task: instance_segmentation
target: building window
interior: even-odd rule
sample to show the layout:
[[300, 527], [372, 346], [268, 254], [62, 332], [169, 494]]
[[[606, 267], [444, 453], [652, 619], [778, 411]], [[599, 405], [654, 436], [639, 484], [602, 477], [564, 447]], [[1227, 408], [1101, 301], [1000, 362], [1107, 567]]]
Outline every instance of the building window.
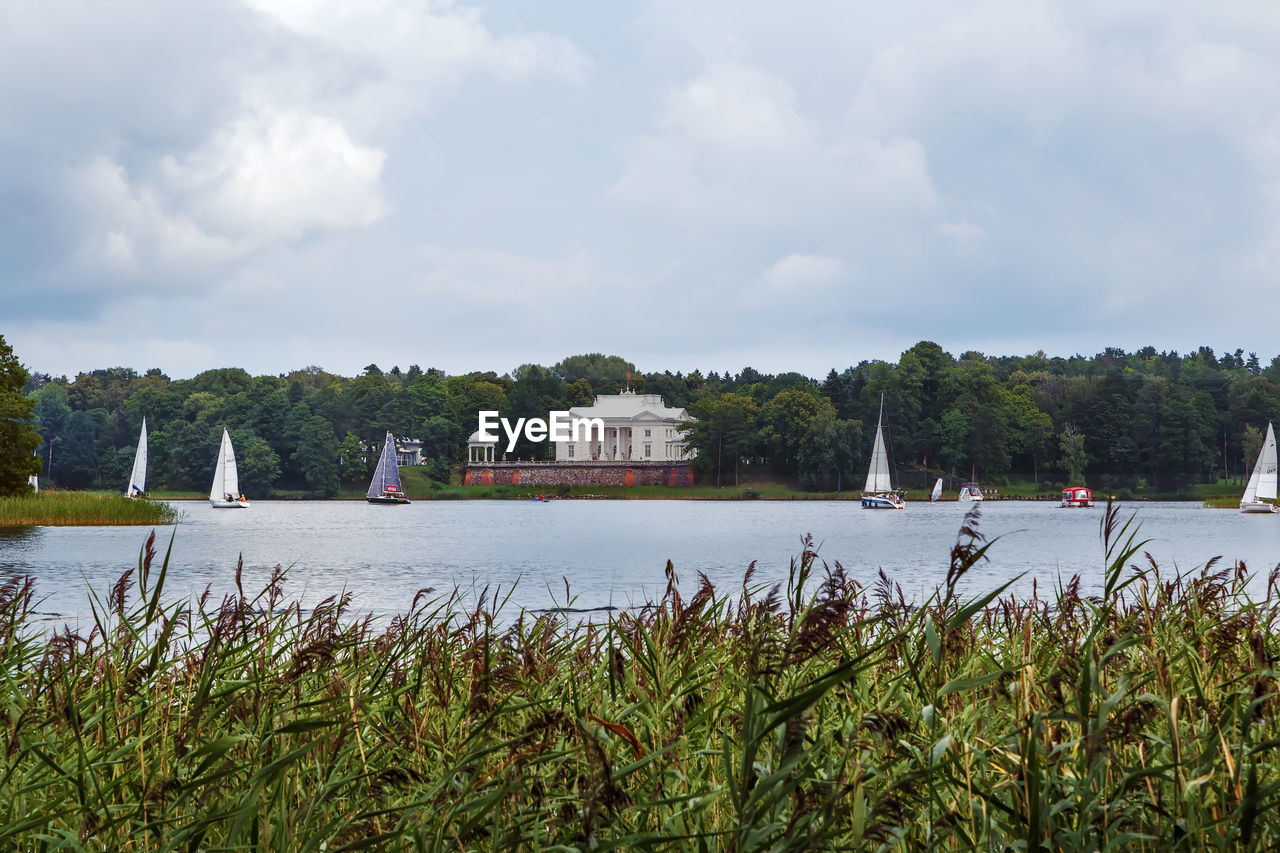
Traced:
[[644, 435], [647, 439], [647, 437], [651, 437], [651, 430], [649, 429], [645, 429], [644, 431]]
[[575, 454], [575, 448], [573, 445], [569, 445], [567, 449], [567, 454], [568, 458], [574, 458]]
[[646, 458], [650, 458], [652, 454], [651, 453], [651, 449], [652, 449], [650, 444], [644, 444], [644, 455]]

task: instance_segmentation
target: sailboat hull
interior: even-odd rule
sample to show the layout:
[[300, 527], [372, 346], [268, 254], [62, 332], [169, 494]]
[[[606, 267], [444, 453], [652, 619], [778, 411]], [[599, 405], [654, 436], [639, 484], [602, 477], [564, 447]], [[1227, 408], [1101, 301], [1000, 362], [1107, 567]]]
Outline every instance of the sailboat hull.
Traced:
[[1248, 513], [1256, 513], [1269, 514], [1277, 512], [1276, 505], [1261, 501], [1248, 502], [1242, 501], [1240, 505], [1241, 512]]
[[897, 495], [883, 495], [864, 495], [861, 500], [862, 508], [875, 509], [905, 509], [905, 502]]
[[250, 504], [246, 501], [211, 501], [211, 507], [216, 509], [220, 508], [239, 509], [247, 509]]
[[409, 504], [410, 501], [402, 497], [391, 495], [384, 495], [380, 496], [366, 497], [366, 501], [372, 504]]

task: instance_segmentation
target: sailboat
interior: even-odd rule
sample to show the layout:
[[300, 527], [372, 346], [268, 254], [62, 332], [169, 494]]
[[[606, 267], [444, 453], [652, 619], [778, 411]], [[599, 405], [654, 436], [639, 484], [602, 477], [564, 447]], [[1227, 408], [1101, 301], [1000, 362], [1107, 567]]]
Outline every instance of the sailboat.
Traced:
[[1240, 511], [1248, 513], [1273, 513], [1277, 511], [1276, 505], [1271, 503], [1277, 496], [1277, 453], [1276, 442], [1272, 423], [1268, 421], [1268, 426], [1262, 447], [1240, 503]]
[[943, 481], [942, 477], [937, 477], [929, 498], [931, 503], [935, 502], [941, 497]]
[[147, 461], [147, 440], [146, 421], [144, 416], [142, 423], [137, 448], [126, 494], [130, 498], [142, 497], [145, 492]]
[[976, 465], [971, 470], [971, 480], [962, 484], [958, 496], [957, 500], [961, 502], [979, 502], [985, 500], [980, 486], [973, 477], [976, 471]]
[[217, 459], [215, 463], [215, 471], [209, 498], [212, 508], [249, 508], [248, 500], [239, 492], [238, 471], [234, 451], [228, 432], [224, 427]]
[[410, 502], [403, 496], [395, 451], [395, 438], [389, 430], [386, 435], [382, 451], [366, 496], [367, 502], [379, 504], [406, 504]]
[[883, 395], [882, 393], [875, 440], [862, 500], [862, 508], [891, 509], [905, 509], [905, 503], [899, 494], [892, 490], [889, 461], [883, 437], [882, 423], [883, 419]]

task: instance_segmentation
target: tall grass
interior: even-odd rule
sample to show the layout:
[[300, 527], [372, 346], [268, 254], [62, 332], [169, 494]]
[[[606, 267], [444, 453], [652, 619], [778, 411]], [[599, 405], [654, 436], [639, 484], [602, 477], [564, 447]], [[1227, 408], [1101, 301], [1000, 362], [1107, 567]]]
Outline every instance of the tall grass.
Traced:
[[43, 490], [34, 494], [15, 497], [0, 497], [0, 526], [19, 526], [30, 525], [53, 526], [131, 525], [149, 525], [174, 523], [177, 512], [168, 504], [150, 500], [132, 499], [116, 494]]
[[947, 584], [926, 602], [912, 604], [886, 576], [867, 589], [818, 557], [807, 540], [784, 585], [760, 588], [748, 570], [740, 590], [720, 591], [703, 576], [686, 599], [671, 564], [662, 598], [603, 624], [567, 624], [548, 615], [501, 621], [501, 598], [485, 594], [474, 607], [426, 589], [388, 626], [355, 617], [344, 595], [306, 612], [287, 602], [282, 571], [260, 592], [225, 598], [166, 604], [162, 593], [169, 564], [149, 538], [138, 563], [95, 608], [95, 626], [85, 635], [40, 633], [26, 622], [32, 583], [15, 578], [0, 591], [0, 847], [113, 850], [590, 849], [808, 850], [819, 849], [1067, 850], [1274, 849], [1280, 842], [1280, 729], [1276, 693], [1278, 581], [1273, 572], [1262, 600], [1250, 600], [1243, 565], [1166, 578], [1149, 558], [1136, 568], [1142, 547], [1134, 524], [1109, 507], [1101, 525], [1108, 567], [1101, 593], [1085, 596], [1074, 578], [1048, 597], [1018, 598], [1001, 589], [967, 600], [956, 592], [964, 575], [989, 549], [972, 510], [952, 551]]

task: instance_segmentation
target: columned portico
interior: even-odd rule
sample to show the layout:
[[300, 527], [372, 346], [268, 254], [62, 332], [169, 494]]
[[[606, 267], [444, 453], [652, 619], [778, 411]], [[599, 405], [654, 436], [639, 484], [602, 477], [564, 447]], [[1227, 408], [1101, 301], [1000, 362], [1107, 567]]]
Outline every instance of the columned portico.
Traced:
[[597, 430], [588, 435], [580, 435], [578, 441], [558, 442], [556, 448], [556, 461], [561, 463], [591, 461], [624, 463], [628, 462], [687, 461], [691, 455], [678, 426], [693, 420], [684, 408], [667, 407], [659, 394], [643, 395], [628, 391], [615, 395], [597, 395], [592, 406], [580, 406], [569, 409], [570, 422], [598, 421], [603, 427], [603, 435]]

